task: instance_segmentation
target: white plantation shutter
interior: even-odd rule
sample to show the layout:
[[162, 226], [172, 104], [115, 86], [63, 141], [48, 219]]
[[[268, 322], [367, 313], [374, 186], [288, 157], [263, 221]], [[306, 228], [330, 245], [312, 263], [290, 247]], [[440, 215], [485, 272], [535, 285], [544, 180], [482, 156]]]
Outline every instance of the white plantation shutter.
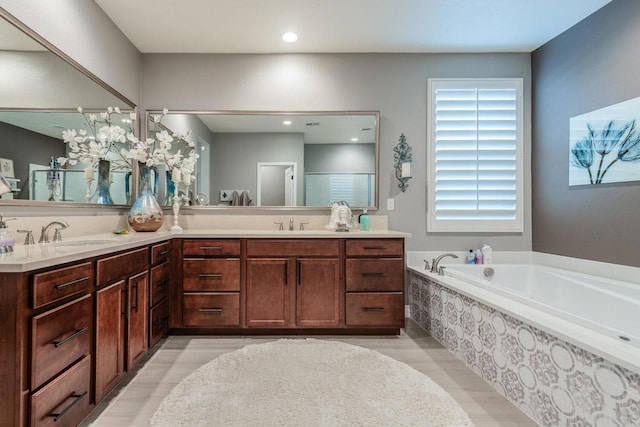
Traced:
[[451, 79], [429, 79], [429, 178], [428, 188], [429, 198], [428, 231], [476, 231], [507, 232], [522, 231], [522, 79], [485, 79], [481, 80]]

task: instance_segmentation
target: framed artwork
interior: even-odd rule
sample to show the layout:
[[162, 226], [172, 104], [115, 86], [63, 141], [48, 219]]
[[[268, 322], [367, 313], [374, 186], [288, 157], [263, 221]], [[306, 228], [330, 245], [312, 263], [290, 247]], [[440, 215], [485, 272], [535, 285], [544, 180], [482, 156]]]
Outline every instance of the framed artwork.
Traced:
[[13, 178], [14, 176], [14, 169], [13, 160], [9, 159], [0, 158], [0, 172], [4, 177], [8, 177]]
[[569, 186], [602, 184], [631, 181], [640, 181], [640, 97], [633, 99], [577, 116], [570, 119], [569, 163]]

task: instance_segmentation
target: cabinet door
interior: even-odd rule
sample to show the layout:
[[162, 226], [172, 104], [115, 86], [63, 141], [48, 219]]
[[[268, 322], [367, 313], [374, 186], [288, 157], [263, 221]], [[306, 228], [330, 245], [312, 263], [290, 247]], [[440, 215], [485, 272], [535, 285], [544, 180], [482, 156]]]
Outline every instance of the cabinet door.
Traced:
[[296, 314], [296, 326], [301, 327], [340, 327], [340, 263], [338, 259], [299, 259], [297, 263]]
[[126, 338], [127, 339], [126, 350], [127, 358], [126, 369], [130, 370], [146, 352], [148, 339], [148, 296], [149, 274], [145, 271], [128, 279], [127, 333]]
[[95, 399], [97, 404], [116, 385], [124, 373], [125, 291], [126, 281], [122, 280], [96, 292], [96, 346], [95, 359], [96, 363], [95, 386]]
[[247, 264], [246, 322], [248, 327], [288, 327], [290, 322], [290, 290], [288, 285], [289, 263], [288, 259], [248, 259]]

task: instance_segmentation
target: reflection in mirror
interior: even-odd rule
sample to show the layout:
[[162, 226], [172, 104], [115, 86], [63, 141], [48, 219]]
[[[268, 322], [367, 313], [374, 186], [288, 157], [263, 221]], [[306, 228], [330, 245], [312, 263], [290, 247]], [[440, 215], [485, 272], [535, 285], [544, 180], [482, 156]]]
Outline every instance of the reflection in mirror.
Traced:
[[[201, 112], [185, 111], [169, 111], [162, 124], [174, 132], [192, 131], [192, 140], [196, 141], [201, 152], [197, 166], [195, 182], [185, 191], [192, 205], [207, 205], [219, 207], [239, 206], [327, 208], [333, 201], [344, 200], [353, 208], [377, 208], [379, 112], [266, 112], [216, 111]], [[161, 192], [167, 193], [167, 180], [160, 184]], [[154, 129], [151, 122], [147, 129]], [[147, 115], [159, 113], [151, 111]]]
[[[104, 111], [109, 106], [121, 108], [125, 115], [135, 106], [123, 97], [78, 66], [74, 66], [64, 55], [0, 8], [0, 62], [2, 66], [2, 77], [0, 85], [0, 157], [13, 163], [13, 176], [9, 177], [13, 191], [2, 196], [0, 203], [19, 204], [26, 200], [86, 203], [87, 186], [82, 165], [61, 167], [55, 160], [66, 155], [66, 147], [61, 136], [64, 130], [87, 128], [83, 118], [76, 109], [81, 105], [85, 110]], [[127, 204], [124, 181], [131, 171], [121, 168], [112, 172], [114, 204]]]

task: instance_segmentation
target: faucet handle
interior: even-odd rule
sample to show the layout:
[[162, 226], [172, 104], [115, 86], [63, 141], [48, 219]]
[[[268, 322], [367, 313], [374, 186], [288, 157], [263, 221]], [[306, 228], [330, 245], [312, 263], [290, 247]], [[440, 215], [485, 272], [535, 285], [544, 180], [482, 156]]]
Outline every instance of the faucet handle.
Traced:
[[308, 225], [310, 223], [308, 222], [301, 222], [299, 228], [300, 231], [304, 231], [305, 230], [304, 225]]
[[281, 231], [285, 230], [284, 229], [283, 222], [274, 222], [274, 224], [279, 225], [279, 226], [278, 230]]
[[16, 231], [20, 233], [26, 233], [25, 238], [24, 245], [34, 245], [35, 243], [32, 231], [31, 229], [27, 229], [23, 230], [24, 229], [20, 229]]
[[63, 227], [61, 228], [55, 228], [53, 240], [54, 242], [58, 242], [62, 241], [60, 230], [67, 227]]
[[440, 266], [438, 270], [438, 274], [439, 276], [443, 276], [445, 275], [444, 272], [446, 268], [445, 266]]
[[424, 270], [429, 270], [430, 268], [430, 266], [429, 261], [426, 260], [426, 259], [422, 261], [425, 263]]

